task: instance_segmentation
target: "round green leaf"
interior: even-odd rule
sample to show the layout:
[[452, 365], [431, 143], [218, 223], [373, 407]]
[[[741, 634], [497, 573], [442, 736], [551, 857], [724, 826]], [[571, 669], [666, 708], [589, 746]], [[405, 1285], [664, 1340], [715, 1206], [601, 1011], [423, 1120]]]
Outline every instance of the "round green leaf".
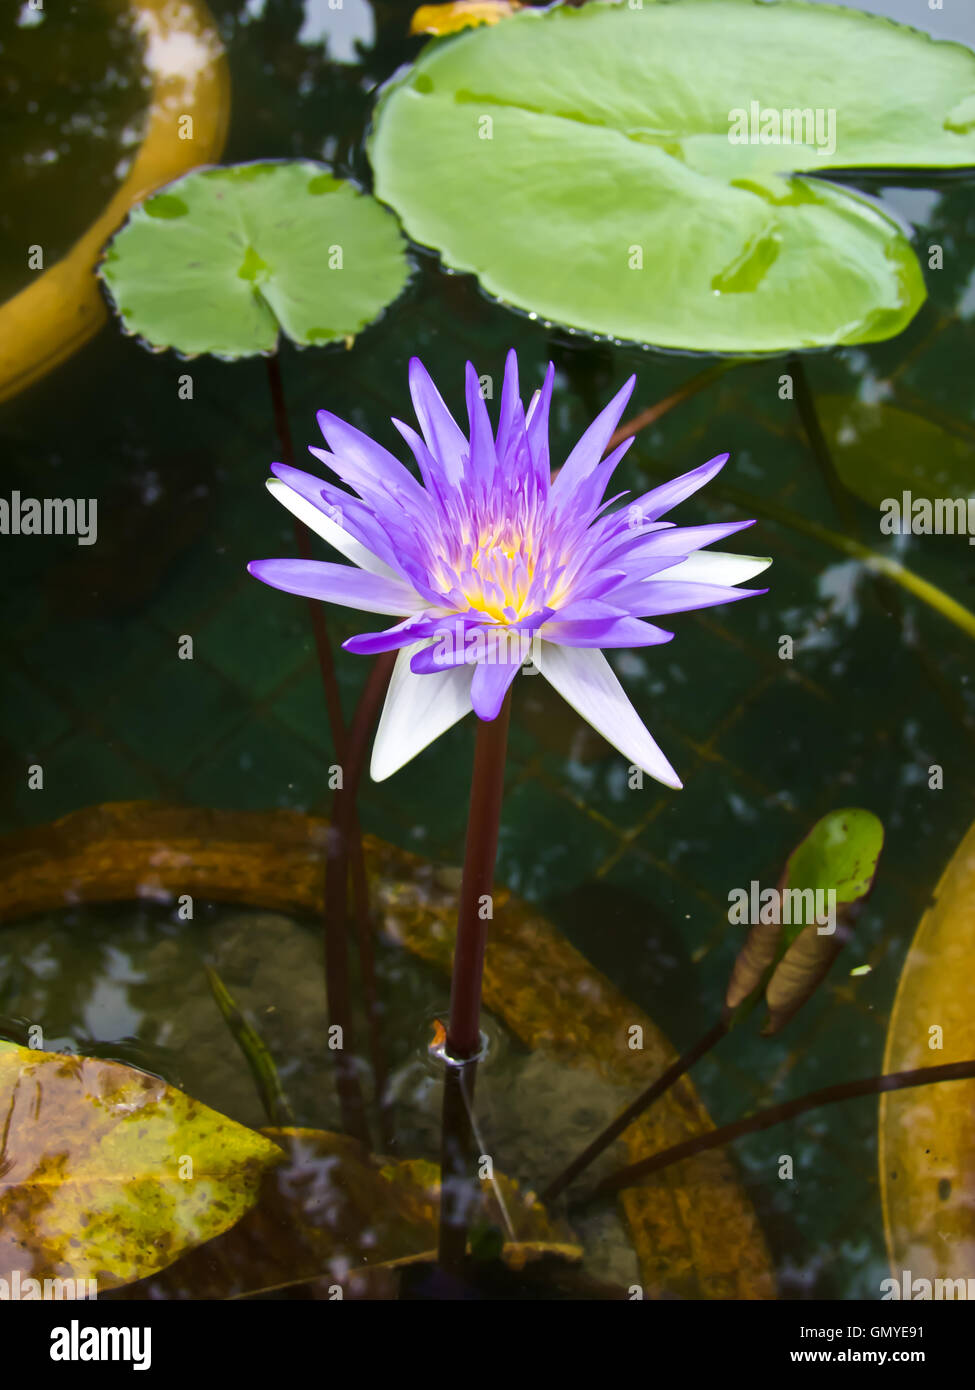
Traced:
[[[925, 297], [921, 267], [897, 224], [855, 192], [807, 175], [841, 167], [975, 164], [975, 54], [868, 15], [804, 4], [757, 5], [750, 0], [690, 0], [665, 4], [648, 2], [641, 8], [599, 3], [524, 13], [429, 45], [412, 69], [383, 94], [370, 147], [378, 196], [395, 207], [414, 240], [438, 248], [448, 267], [476, 274], [486, 291], [524, 310], [599, 335], [706, 351], [762, 351], [883, 339], [908, 324]], [[779, 143], [761, 141], [765, 111], [777, 112]], [[782, 144], [787, 110], [795, 139]]]
[[0, 1277], [9, 1280], [17, 1270], [22, 1278], [96, 1280], [100, 1292], [162, 1270], [187, 1250], [228, 1230], [257, 1201], [262, 1174], [282, 1159], [281, 1149], [268, 1139], [211, 1110], [155, 1077], [116, 1062], [36, 1051], [0, 1041], [0, 1109], [5, 1117], [0, 1174]]
[[866, 896], [872, 886], [884, 840], [883, 825], [876, 815], [864, 808], [847, 808], [829, 813], [818, 821], [793, 852], [786, 865], [785, 889], [835, 891], [837, 904], [851, 904]]
[[231, 358], [272, 352], [277, 344], [279, 330], [300, 346], [349, 339], [374, 320], [404, 288], [409, 272], [403, 241], [394, 217], [373, 199], [312, 161], [287, 161], [198, 169], [140, 204], [109, 245], [100, 273], [127, 332], [138, 335], [153, 349], [174, 348], [187, 356], [204, 352]]

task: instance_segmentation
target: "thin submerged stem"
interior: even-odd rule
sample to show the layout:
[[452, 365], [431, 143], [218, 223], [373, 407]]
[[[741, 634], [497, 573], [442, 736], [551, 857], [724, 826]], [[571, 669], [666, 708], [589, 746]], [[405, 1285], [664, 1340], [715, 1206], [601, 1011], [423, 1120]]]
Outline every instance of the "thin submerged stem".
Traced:
[[871, 1077], [825, 1088], [763, 1110], [726, 1126], [696, 1136], [619, 1170], [596, 1185], [577, 1206], [586, 1205], [597, 1197], [634, 1185], [642, 1178], [704, 1151], [721, 1147], [744, 1135], [761, 1131], [825, 1105], [862, 1097], [932, 1084], [975, 1077], [975, 1059]]
[[382, 1144], [387, 1144], [391, 1137], [391, 1118], [386, 1098], [386, 1067], [380, 1029], [380, 1015], [367, 880], [365, 873], [361, 832], [356, 806], [357, 793], [365, 763], [367, 744], [390, 680], [397, 652], [380, 653], [375, 659], [356, 707], [345, 744], [341, 785], [336, 788], [327, 845], [326, 917], [338, 921], [345, 938], [348, 922], [348, 885], [351, 872], [363, 993], [370, 1035], [370, 1048]]
[[[326, 989], [330, 1024], [341, 1029], [341, 1045], [336, 1050], [336, 1082], [344, 1129], [368, 1146], [369, 1136], [364, 1104], [353, 1058], [353, 1038], [345, 907], [346, 878], [341, 881], [341, 907], [339, 911], [337, 893], [332, 890], [332, 874], [327, 870], [325, 889], [324, 951]], [[321, 604], [310, 598], [308, 606], [333, 745], [340, 765], [345, 755], [346, 733], [331, 643]], [[293, 467], [294, 454], [278, 354], [274, 353], [265, 359], [276, 430], [283, 462]], [[294, 528], [297, 549], [302, 559], [310, 559], [312, 553], [308, 528], [296, 518]]]
[[546, 1205], [550, 1203], [647, 1109], [689, 1071], [696, 1062], [714, 1048], [729, 1031], [734, 1014], [726, 1009], [715, 1024], [691, 1048], [678, 1058], [647, 1088], [610, 1123], [540, 1194], [540, 1201]]
[[463, 1261], [467, 1238], [467, 1213], [478, 1185], [472, 1169], [473, 1105], [476, 1059], [481, 1047], [480, 1022], [481, 990], [500, 823], [511, 698], [510, 688], [494, 721], [478, 721], [452, 977], [450, 1008], [445, 1044], [446, 1063], [442, 1128], [439, 1260], [442, 1267], [455, 1273]]

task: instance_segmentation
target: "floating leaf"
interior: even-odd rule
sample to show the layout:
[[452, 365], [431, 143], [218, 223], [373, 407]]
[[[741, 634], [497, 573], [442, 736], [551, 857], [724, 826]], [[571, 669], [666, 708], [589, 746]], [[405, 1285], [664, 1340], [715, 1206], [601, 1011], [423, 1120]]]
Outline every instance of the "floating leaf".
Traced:
[[[396, 209], [414, 240], [438, 249], [448, 267], [476, 274], [486, 292], [536, 315], [595, 334], [705, 351], [762, 351], [884, 339], [904, 329], [926, 296], [920, 266], [899, 226], [864, 198], [814, 176], [835, 168], [960, 167], [975, 163], [975, 125], [961, 118], [975, 78], [975, 54], [872, 16], [809, 4], [756, 5], [750, 0], [684, 0], [638, 7], [596, 3], [529, 11], [428, 47], [409, 71], [389, 85], [379, 104], [370, 149], [378, 196]], [[762, 142], [765, 111], [790, 113], [790, 141]], [[749, 143], [732, 143], [738, 114]]]
[[414, 35], [423, 34], [444, 35], [482, 24], [493, 24], [525, 7], [517, 0], [453, 0], [449, 3], [420, 6], [413, 14], [410, 25], [410, 33]]
[[[0, 840], [0, 922], [78, 902], [112, 901], [181, 894], [302, 913], [322, 913], [321, 863], [328, 832], [327, 822], [288, 811], [250, 813], [119, 803], [92, 808]], [[596, 970], [542, 917], [501, 889], [497, 891], [484, 977], [484, 1002], [528, 1048], [551, 1048], [565, 1064], [593, 1073], [610, 1085], [632, 1091], [645, 1086], [675, 1059], [675, 1051], [653, 1022]], [[651, 1181], [621, 1194], [623, 1209], [641, 1265], [646, 1296], [774, 1298], [770, 1258], [757, 1217], [728, 1157], [716, 1150], [654, 1175]], [[456, 918], [457, 876], [366, 835], [366, 865], [376, 895], [377, 917], [387, 935], [449, 975]], [[622, 1136], [630, 1163], [713, 1125], [691, 1081], [685, 1077]], [[642, 1029], [642, 1050], [628, 1046], [633, 1026]]]
[[[905, 490], [920, 499], [975, 498], [975, 450], [967, 439], [908, 410], [884, 403], [867, 403], [840, 397], [817, 398], [817, 411], [838, 474], [845, 486], [869, 505], [879, 507], [886, 499], [894, 499], [900, 508]], [[898, 521], [906, 528], [911, 516], [901, 517], [898, 510]]]
[[[890, 1267], [900, 1289], [903, 1270], [920, 1279], [975, 1279], [975, 1080], [964, 1081], [881, 1096], [879, 1172]], [[975, 1058], [975, 1010], [972, 1006], [972, 981], [975, 970], [975, 824], [960, 843], [936, 887], [932, 905], [923, 916], [906, 957], [889, 1022], [883, 1069], [885, 1073]], [[947, 1297], [966, 1296], [955, 1289]]]
[[805, 893], [810, 891], [835, 891], [837, 905], [850, 905], [864, 898], [872, 887], [884, 839], [883, 825], [875, 814], [862, 808], [846, 808], [829, 813], [819, 820], [790, 856], [786, 866], [784, 888]]
[[281, 1150], [268, 1139], [229, 1120], [153, 1076], [115, 1062], [32, 1050], [2, 1041], [0, 1053], [0, 1278], [19, 1270], [22, 1277], [95, 1279], [100, 1292], [165, 1268], [187, 1249], [212, 1239], [239, 1220], [256, 1199], [262, 1173], [281, 1159]]
[[403, 243], [395, 218], [369, 196], [316, 163], [297, 160], [246, 164], [199, 170], [173, 183], [136, 208], [107, 249], [100, 273], [126, 329], [155, 349], [174, 348], [186, 355], [206, 352], [230, 359], [274, 351], [280, 331], [301, 346], [349, 339], [374, 320], [403, 289], [409, 276]]

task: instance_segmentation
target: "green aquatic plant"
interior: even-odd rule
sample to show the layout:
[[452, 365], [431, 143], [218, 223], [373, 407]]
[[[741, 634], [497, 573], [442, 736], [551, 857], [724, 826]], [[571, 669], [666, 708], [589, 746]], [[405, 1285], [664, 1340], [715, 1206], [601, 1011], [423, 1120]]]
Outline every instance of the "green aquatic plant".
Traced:
[[499, 23], [435, 41], [381, 95], [369, 147], [378, 196], [395, 208], [413, 240], [437, 249], [448, 268], [475, 274], [485, 291], [533, 316], [611, 338], [710, 352], [764, 352], [889, 338], [909, 324], [926, 296], [921, 266], [900, 224], [849, 185], [850, 171], [883, 168], [892, 183], [900, 170], [961, 168], [975, 163], [975, 53], [857, 11], [798, 3], [755, 4], [750, 0], [677, 0], [637, 6], [596, 3], [523, 11]]

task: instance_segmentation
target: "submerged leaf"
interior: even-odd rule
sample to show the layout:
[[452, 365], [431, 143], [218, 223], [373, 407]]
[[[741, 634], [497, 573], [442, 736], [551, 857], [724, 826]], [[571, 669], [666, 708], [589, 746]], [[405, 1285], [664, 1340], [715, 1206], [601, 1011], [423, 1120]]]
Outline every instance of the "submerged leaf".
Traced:
[[281, 1150], [268, 1139], [237, 1124], [153, 1076], [115, 1062], [64, 1054], [49, 1054], [2, 1042], [0, 1051], [0, 1278], [18, 1269], [23, 1277], [94, 1279], [102, 1292], [169, 1266], [183, 1251], [212, 1239], [239, 1220], [256, 1199], [261, 1175], [281, 1159]]
[[[956, 433], [907, 410], [885, 403], [871, 403], [829, 396], [817, 399], [817, 411], [837, 473], [845, 486], [865, 503], [879, 508], [888, 499], [897, 503], [897, 511], [884, 509], [896, 522], [890, 533], [908, 529], [912, 516], [901, 516], [904, 491], [921, 500], [937, 499], [975, 499], [975, 449], [962, 435], [963, 425]], [[954, 528], [965, 534], [967, 524]]]

